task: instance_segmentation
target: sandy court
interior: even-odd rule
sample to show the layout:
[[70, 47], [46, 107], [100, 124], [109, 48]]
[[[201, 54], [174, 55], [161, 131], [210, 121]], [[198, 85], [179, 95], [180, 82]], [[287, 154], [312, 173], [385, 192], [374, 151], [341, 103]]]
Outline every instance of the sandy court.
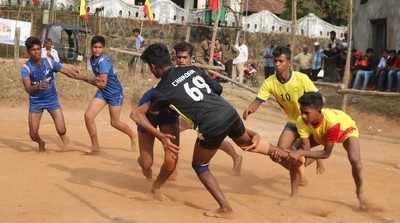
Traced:
[[[145, 180], [136, 161], [138, 151], [130, 151], [128, 137], [111, 128], [107, 111], [103, 111], [96, 121], [103, 152], [96, 156], [86, 156], [79, 152], [88, 147], [90, 143], [83, 121], [84, 106], [66, 107], [64, 111], [71, 144], [67, 151], [61, 152], [56, 132], [50, 116], [46, 113], [42, 121], [40, 132], [47, 144], [48, 153], [36, 153], [36, 145], [29, 140], [27, 121], [27, 108], [23, 106], [13, 107], [0, 107], [0, 163], [0, 222], [25, 223], [65, 222], [94, 223], [146, 223], [163, 222], [167, 223], [180, 222], [229, 222], [225, 220], [204, 217], [202, 213], [206, 210], [216, 208], [217, 204], [199, 182], [191, 168], [191, 158], [195, 132], [189, 131], [182, 133], [182, 148], [178, 170], [178, 180], [167, 184], [163, 190], [172, 201], [160, 202], [149, 199], [148, 193], [151, 183]], [[336, 146], [332, 157], [325, 162], [327, 170], [323, 176], [315, 176], [315, 165], [307, 169], [306, 174], [310, 184], [301, 190], [299, 199], [291, 203], [283, 202], [289, 196], [289, 180], [287, 171], [263, 156], [254, 154], [244, 154], [244, 162], [242, 176], [233, 176], [231, 171], [232, 161], [220, 151], [210, 165], [236, 212], [236, 218], [230, 222], [333, 222], [337, 223], [400, 222], [400, 165], [400, 145], [379, 140], [373, 140], [363, 137], [361, 141], [366, 194], [380, 210], [366, 213], [358, 211], [355, 189], [345, 151], [341, 146]], [[265, 137], [275, 142], [283, 126], [284, 118], [278, 111], [264, 109], [246, 122], [247, 126], [258, 131]], [[162, 158], [161, 146], [157, 144], [155, 150], [154, 178], [158, 172]], [[125, 106], [123, 120], [128, 121], [128, 106]], [[133, 122], [129, 121], [130, 125], [135, 128]]]

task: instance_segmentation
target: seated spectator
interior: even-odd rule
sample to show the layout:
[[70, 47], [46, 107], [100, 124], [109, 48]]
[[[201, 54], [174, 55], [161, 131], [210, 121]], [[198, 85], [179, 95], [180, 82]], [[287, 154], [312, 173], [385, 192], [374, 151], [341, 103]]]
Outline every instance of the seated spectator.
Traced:
[[[390, 66], [390, 70], [388, 74], [387, 87], [386, 91], [395, 91], [400, 92], [400, 51], [398, 51], [394, 61], [393, 65]], [[394, 81], [396, 80], [397, 81], [397, 85], [395, 88], [394, 85]], [[393, 90], [393, 86], [394, 88]]]
[[390, 54], [388, 50], [385, 50], [383, 53], [382, 57], [380, 58], [379, 63], [377, 67], [377, 73], [376, 71], [377, 77], [377, 89], [375, 90], [384, 91], [386, 90], [384, 85], [386, 78], [387, 80], [388, 68], [388, 61]]
[[252, 84], [253, 87], [257, 87], [258, 86], [257, 75], [256, 65], [254, 64], [250, 64], [245, 67], [244, 72], [246, 80], [250, 80]]
[[[374, 57], [373, 53], [373, 49], [369, 48], [370, 49], [367, 49], [366, 53], [362, 58], [358, 60], [358, 70], [356, 73], [355, 80], [352, 88], [355, 89], [359, 89], [359, 85], [363, 84], [362, 85], [361, 90], [366, 90], [370, 79], [374, 72], [376, 66]], [[362, 84], [361, 80], [363, 80]]]

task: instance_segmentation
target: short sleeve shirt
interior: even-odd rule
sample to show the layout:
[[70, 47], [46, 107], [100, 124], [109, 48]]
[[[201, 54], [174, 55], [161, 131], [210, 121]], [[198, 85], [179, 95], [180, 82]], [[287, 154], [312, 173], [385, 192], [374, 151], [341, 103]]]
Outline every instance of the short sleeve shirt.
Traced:
[[276, 75], [272, 75], [265, 80], [259, 90], [257, 97], [258, 100], [265, 101], [272, 95], [276, 100], [286, 114], [290, 123], [295, 123], [300, 114], [300, 106], [297, 100], [306, 92], [317, 92], [318, 90], [314, 83], [310, 80], [308, 76], [300, 72], [294, 71], [291, 76], [289, 80], [285, 83], [281, 83], [278, 79]]
[[112, 63], [110, 58], [104, 54], [100, 56], [96, 58], [97, 57], [91, 57], [91, 60], [90, 60], [93, 72], [94, 72], [95, 76], [99, 76], [99, 75], [103, 74], [107, 75], [107, 83], [104, 89], [100, 89], [100, 90], [104, 95], [109, 97], [118, 96], [122, 94], [123, 90], [122, 91], [122, 86], [119, 80], [117, 75], [114, 71]]

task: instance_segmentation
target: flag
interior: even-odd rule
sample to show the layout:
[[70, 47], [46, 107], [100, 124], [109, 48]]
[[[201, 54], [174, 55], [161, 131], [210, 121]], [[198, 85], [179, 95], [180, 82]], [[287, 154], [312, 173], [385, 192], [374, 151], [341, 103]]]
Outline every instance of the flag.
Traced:
[[40, 0], [32, 0], [32, 5], [36, 6], [40, 4]]
[[218, 9], [218, 0], [210, 0], [209, 9], [212, 11], [217, 11]]
[[80, 0], [80, 15], [81, 19], [86, 20], [87, 22], [88, 18], [88, 14], [86, 6], [86, 0]]
[[154, 18], [153, 12], [151, 8], [151, 4], [150, 0], [146, 0], [144, 6], [144, 13], [147, 18], [151, 21], [155, 19]]

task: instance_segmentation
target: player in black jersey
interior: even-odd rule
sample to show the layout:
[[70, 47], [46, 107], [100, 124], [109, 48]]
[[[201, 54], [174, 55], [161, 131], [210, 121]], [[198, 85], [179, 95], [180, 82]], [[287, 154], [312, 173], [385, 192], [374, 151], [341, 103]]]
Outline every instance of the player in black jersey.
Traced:
[[[177, 67], [172, 66], [169, 52], [166, 46], [162, 44], [151, 44], [143, 53], [141, 57], [148, 64], [150, 69], [154, 76], [161, 79], [157, 86], [154, 89], [154, 93], [151, 101], [152, 107], [151, 109], [155, 111], [166, 108], [170, 108], [174, 110], [192, 124], [192, 127], [198, 131], [198, 138], [196, 141], [193, 155], [192, 166], [198, 177], [203, 184], [217, 201], [220, 208], [214, 211], [205, 212], [207, 216], [228, 218], [232, 216], [233, 211], [227, 200], [219, 187], [217, 181], [208, 168], [210, 161], [225, 138], [229, 136], [238, 146], [247, 151], [263, 153], [269, 155], [274, 154], [278, 152], [280, 156], [287, 158], [288, 153], [273, 146], [260, 139], [259, 135], [253, 131], [246, 129], [240, 117], [234, 108], [218, 94], [222, 89], [220, 85], [215, 84], [203, 71], [198, 68], [193, 66]], [[171, 136], [163, 133], [159, 131], [152, 125], [144, 114], [138, 113], [137, 123], [159, 139], [165, 148], [177, 153], [179, 152], [179, 147], [171, 142]]]

